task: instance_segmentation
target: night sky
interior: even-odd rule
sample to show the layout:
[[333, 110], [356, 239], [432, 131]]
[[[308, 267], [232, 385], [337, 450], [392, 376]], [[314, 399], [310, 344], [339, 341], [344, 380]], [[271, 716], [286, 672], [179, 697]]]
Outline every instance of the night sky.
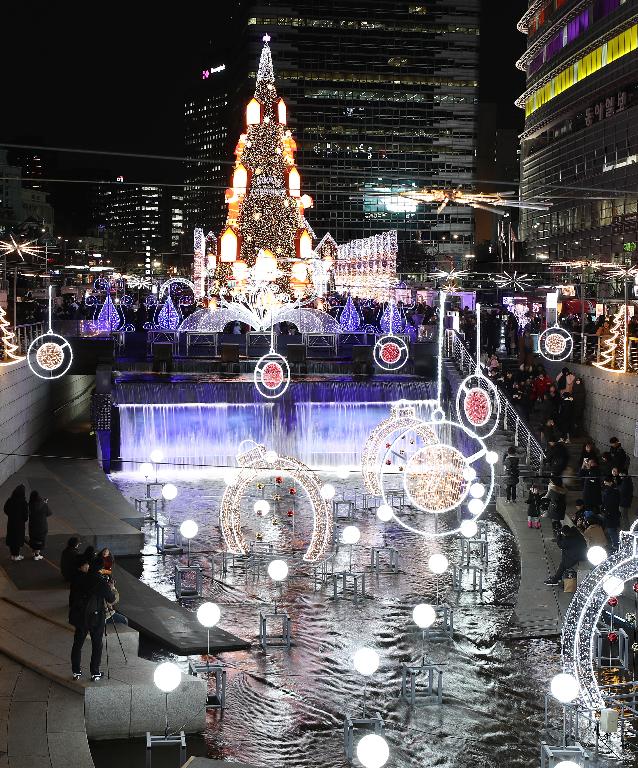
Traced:
[[[217, 3], [172, 8], [168, 12], [155, 5], [129, 10], [142, 3], [129, 3], [125, 12], [117, 13], [113, 4], [104, 7], [104, 13], [79, 18], [63, 4], [43, 6], [34, 17], [33, 4], [4, 10], [2, 109], [0, 145], [4, 142], [163, 155], [183, 156], [183, 104], [189, 85], [220, 51], [215, 45], [215, 34], [228, 40], [229, 24], [222, 11], [211, 10]], [[511, 105], [524, 86], [524, 77], [513, 67], [526, 41], [514, 26], [527, 6], [526, 0], [486, 0], [481, 27], [482, 54], [480, 99], [498, 103], [503, 127], [522, 127], [522, 113]], [[182, 166], [178, 161], [157, 161], [52, 152], [43, 154], [46, 175], [55, 178], [88, 179], [111, 178], [122, 173], [128, 180], [171, 183], [181, 182]], [[57, 229], [67, 235], [81, 235], [86, 212], [86, 198], [81, 185], [49, 184], [56, 210]]]

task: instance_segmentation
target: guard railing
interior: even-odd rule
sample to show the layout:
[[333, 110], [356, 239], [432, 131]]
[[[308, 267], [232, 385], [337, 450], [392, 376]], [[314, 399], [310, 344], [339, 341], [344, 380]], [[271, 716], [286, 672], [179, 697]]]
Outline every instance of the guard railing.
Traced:
[[37, 323], [18, 325], [15, 328], [15, 338], [21, 355], [26, 355], [28, 349], [33, 340], [37, 337], [45, 333], [45, 325], [42, 321]]

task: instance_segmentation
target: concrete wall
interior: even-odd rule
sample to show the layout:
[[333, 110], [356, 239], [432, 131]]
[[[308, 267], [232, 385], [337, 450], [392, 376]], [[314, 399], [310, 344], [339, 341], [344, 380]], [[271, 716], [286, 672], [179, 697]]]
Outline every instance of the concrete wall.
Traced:
[[27, 461], [28, 454], [36, 452], [55, 427], [70, 421], [81, 413], [86, 406], [94, 380], [93, 376], [65, 376], [55, 381], [44, 381], [33, 374], [25, 361], [8, 366], [0, 366], [0, 485], [4, 482]]
[[[585, 426], [589, 434], [596, 442], [600, 450], [607, 450], [609, 438], [616, 435], [629, 455], [635, 455], [635, 432], [638, 419], [638, 376], [627, 374], [616, 374], [602, 370], [592, 366], [585, 366], [569, 363], [568, 368], [582, 377], [586, 388]], [[549, 374], [555, 377], [565, 364], [555, 364], [543, 362]], [[635, 471], [635, 461], [632, 465]]]

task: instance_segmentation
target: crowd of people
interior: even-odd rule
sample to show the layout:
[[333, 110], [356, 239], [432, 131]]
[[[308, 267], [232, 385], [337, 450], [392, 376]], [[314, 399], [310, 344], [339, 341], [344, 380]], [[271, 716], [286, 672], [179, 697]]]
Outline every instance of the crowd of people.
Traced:
[[[100, 668], [104, 636], [107, 622], [126, 624], [127, 618], [115, 609], [120, 598], [113, 577], [113, 555], [107, 547], [97, 551], [91, 545], [80, 551], [80, 537], [72, 536], [61, 554], [59, 566], [61, 577], [69, 586], [69, 622], [75, 629], [71, 655], [72, 676], [77, 680], [82, 678], [81, 661], [82, 648], [87, 635], [91, 637], [90, 677], [95, 683], [103, 676]], [[7, 517], [6, 544], [9, 549], [11, 562], [19, 562], [25, 559], [20, 550], [27, 544], [33, 552], [33, 561], [43, 561], [48, 531], [48, 518], [51, 514], [47, 499], [42, 497], [36, 489], [32, 491], [27, 502], [25, 485], [19, 484], [4, 504], [4, 511]]]

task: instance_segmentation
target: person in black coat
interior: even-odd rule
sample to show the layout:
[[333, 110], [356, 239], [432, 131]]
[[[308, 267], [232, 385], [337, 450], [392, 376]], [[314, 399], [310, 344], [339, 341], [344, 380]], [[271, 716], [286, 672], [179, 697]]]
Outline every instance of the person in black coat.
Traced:
[[583, 460], [579, 474], [582, 480], [582, 499], [584, 504], [587, 509], [595, 513], [599, 512], [602, 501], [601, 480], [599, 467], [595, 458], [592, 456]]
[[90, 569], [88, 559], [79, 557], [76, 570], [72, 579], [69, 597], [69, 623], [76, 628], [71, 653], [71, 662], [73, 678], [77, 680], [82, 677], [81, 662], [82, 647], [88, 634], [91, 638], [91, 654], [90, 669], [91, 679], [95, 682], [102, 678], [100, 668], [106, 617], [106, 603], [115, 604], [116, 596], [111, 585], [111, 580], [101, 575], [94, 568]]
[[48, 500], [42, 498], [38, 492], [34, 490], [30, 495], [29, 502], [29, 523], [28, 527], [29, 535], [29, 545], [34, 552], [33, 559], [38, 561], [43, 559], [41, 552], [44, 548], [48, 531], [48, 522], [47, 518], [52, 515], [48, 505]]
[[620, 469], [628, 470], [630, 461], [626, 452], [619, 441], [616, 437], [612, 437], [609, 442], [610, 444], [610, 450], [609, 450], [611, 466]]
[[552, 475], [561, 477], [569, 462], [569, 456], [567, 448], [562, 439], [548, 440], [547, 460], [551, 474]]
[[566, 510], [566, 496], [567, 492], [565, 488], [561, 477], [557, 475], [552, 475], [548, 487], [547, 493], [543, 498], [548, 501], [547, 516], [552, 522], [552, 527], [556, 535], [561, 528], [564, 520]]
[[528, 527], [537, 529], [541, 528], [540, 518], [542, 513], [542, 498], [539, 491], [539, 487], [534, 483], [530, 488], [526, 503], [528, 508]]
[[71, 582], [76, 571], [76, 564], [80, 555], [79, 551], [80, 539], [75, 536], [68, 539], [67, 545], [61, 554], [60, 565], [60, 569], [63, 579], [67, 582]]
[[29, 515], [29, 509], [26, 497], [25, 486], [21, 484], [16, 487], [9, 498], [5, 503], [4, 507], [4, 511], [7, 516], [6, 544], [9, 548], [11, 555], [11, 560], [18, 561], [24, 559], [20, 552], [21, 547], [25, 544], [25, 528]]
[[602, 495], [602, 504], [605, 520], [605, 531], [614, 550], [618, 550], [621, 517], [620, 508], [620, 495], [618, 490], [615, 486], [613, 477], [610, 475], [604, 479], [604, 487]]
[[614, 481], [619, 492], [619, 504], [621, 515], [621, 523], [623, 530], [628, 529], [631, 523], [630, 516], [630, 512], [633, 500], [634, 491], [633, 482], [626, 469], [618, 470]]
[[573, 567], [579, 562], [586, 559], [587, 555], [587, 541], [577, 527], [564, 525], [559, 534], [557, 540], [558, 545], [561, 550], [561, 560], [557, 570], [553, 577], [546, 580], [545, 584], [553, 586], [559, 585], [565, 572]]
[[519, 459], [516, 454], [516, 447], [510, 446], [505, 454], [503, 462], [505, 470], [505, 474], [506, 494], [507, 502], [516, 502], [516, 491], [519, 478]]

